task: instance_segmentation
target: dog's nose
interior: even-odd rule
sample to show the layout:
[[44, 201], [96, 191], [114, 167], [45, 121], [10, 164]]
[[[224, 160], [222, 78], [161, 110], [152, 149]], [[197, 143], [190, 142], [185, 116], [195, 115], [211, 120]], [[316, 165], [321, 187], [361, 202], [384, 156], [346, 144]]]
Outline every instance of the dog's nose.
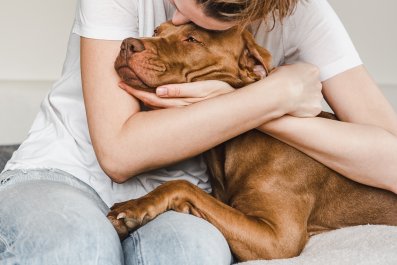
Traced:
[[122, 52], [126, 52], [127, 55], [130, 54], [143, 51], [145, 48], [141, 40], [133, 38], [128, 38], [124, 40], [123, 41], [121, 45], [121, 50]]

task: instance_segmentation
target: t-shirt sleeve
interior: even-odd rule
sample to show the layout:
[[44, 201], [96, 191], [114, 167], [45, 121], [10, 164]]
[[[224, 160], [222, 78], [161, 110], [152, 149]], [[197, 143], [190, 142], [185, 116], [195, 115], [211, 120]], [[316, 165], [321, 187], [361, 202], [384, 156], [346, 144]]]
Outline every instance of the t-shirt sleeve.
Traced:
[[136, 37], [139, 35], [138, 10], [139, 5], [138, 0], [77, 0], [76, 16], [73, 27], [72, 32], [84, 37], [97, 39], [114, 40], [120, 40], [129, 37]]
[[322, 82], [338, 74], [354, 67], [363, 64], [347, 32], [339, 18], [326, 0], [310, 0], [308, 1], [303, 1], [298, 6], [290, 20], [288, 20], [285, 26], [285, 32], [284, 39], [286, 40], [285, 53], [285, 62], [290, 63], [295, 60], [311, 63], [319, 67]]

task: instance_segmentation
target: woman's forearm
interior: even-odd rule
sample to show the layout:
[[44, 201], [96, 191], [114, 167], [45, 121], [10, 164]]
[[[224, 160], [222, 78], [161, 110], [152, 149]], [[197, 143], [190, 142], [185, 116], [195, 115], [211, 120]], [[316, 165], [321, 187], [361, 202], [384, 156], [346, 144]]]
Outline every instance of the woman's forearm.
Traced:
[[200, 102], [183, 108], [174, 108], [135, 113], [127, 120], [111, 143], [106, 144], [109, 149], [103, 151], [113, 155], [107, 155], [107, 160], [101, 162], [108, 170], [114, 180], [122, 182], [139, 173], [153, 169], [163, 167], [197, 155], [229, 139], [275, 118], [281, 117], [287, 112], [282, 106], [283, 91], [279, 87], [279, 83], [273, 81], [271, 77], [260, 83], [256, 83], [231, 93]]
[[397, 137], [381, 128], [375, 126], [354, 124], [321, 118], [297, 118], [289, 116], [285, 116], [258, 127], [258, 129], [273, 136], [307, 154], [332, 169], [351, 179], [361, 183], [381, 188], [390, 190], [397, 193]]
[[300, 117], [313, 116], [317, 115], [321, 108], [321, 86], [318, 69], [314, 66], [306, 64], [297, 64], [280, 67], [264, 79], [233, 92], [208, 99], [206, 96], [202, 97], [195, 94], [194, 98], [203, 101], [181, 108], [169, 106], [164, 109], [140, 113], [138, 98], [146, 104], [154, 107], [165, 108], [155, 103], [164, 99], [148, 92], [142, 97], [129, 95], [118, 86], [119, 78], [114, 70], [114, 61], [120, 50], [121, 41], [110, 41], [81, 38], [81, 62], [83, 93], [89, 131], [93, 147], [99, 163], [105, 172], [116, 182], [122, 182], [142, 172], [166, 166], [194, 156], [246, 131], [257, 127], [273, 119], [289, 114]]
[[[105, 172], [116, 182], [122, 182], [142, 172], [166, 166], [196, 155], [247, 130], [254, 128], [270, 120], [281, 116], [290, 111], [295, 111], [300, 108], [291, 107], [290, 101], [284, 100], [297, 94], [295, 98], [310, 98], [297, 93], [289, 97], [290, 83], [278, 81], [288, 79], [279, 76], [291, 76], [295, 71], [297, 76], [302, 76], [300, 69], [305, 67], [291, 67], [277, 73], [261, 81], [225, 95], [202, 101], [183, 108], [173, 108], [157, 110], [146, 112], [139, 112], [139, 101], [117, 86], [119, 79], [113, 68], [114, 60], [119, 52], [120, 42], [81, 38], [81, 61], [83, 92], [89, 130], [91, 139], [98, 161]], [[310, 89], [306, 89], [306, 94], [313, 94]], [[299, 100], [304, 107], [306, 102]]]

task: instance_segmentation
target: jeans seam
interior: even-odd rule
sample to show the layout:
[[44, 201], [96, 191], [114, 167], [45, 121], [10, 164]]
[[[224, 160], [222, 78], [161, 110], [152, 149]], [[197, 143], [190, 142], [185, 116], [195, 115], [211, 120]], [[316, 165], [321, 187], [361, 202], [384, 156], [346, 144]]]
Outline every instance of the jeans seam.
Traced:
[[[137, 231], [132, 234], [130, 234], [130, 238], [131, 237], [134, 244], [134, 246], [137, 250], [136, 252], [138, 256], [137, 258], [138, 264], [139, 265], [143, 265], [147, 263], [147, 262], [144, 261], [144, 256], [142, 252], [142, 248], [141, 239], [139, 232], [140, 231]], [[132, 235], [135, 234], [135, 236]]]
[[[190, 260], [187, 254], [186, 255], [186, 251], [184, 247], [184, 243], [183, 245], [181, 241], [180, 241], [178, 236], [175, 236], [175, 237], [178, 242], [178, 243], [183, 251], [183, 255], [184, 255], [186, 261], [189, 261], [185, 264], [193, 264], [190, 261]], [[177, 232], [172, 225], [167, 222], [167, 224], [173, 232], [177, 235], [179, 234]]]
[[5, 252], [7, 252], [9, 250], [10, 246], [7, 240], [1, 235], [0, 236], [0, 242], [4, 244], [5, 246]]

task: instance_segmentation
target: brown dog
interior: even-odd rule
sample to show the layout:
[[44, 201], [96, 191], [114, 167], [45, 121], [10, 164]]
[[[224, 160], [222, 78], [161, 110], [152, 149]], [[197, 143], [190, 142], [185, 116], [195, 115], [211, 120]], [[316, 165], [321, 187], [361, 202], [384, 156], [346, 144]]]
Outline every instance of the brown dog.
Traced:
[[[173, 181], [162, 185], [142, 198], [114, 205], [108, 216], [121, 238], [165, 211], [170, 210], [192, 214], [208, 221], [214, 225], [223, 233], [236, 257], [241, 260], [286, 258], [298, 255], [311, 235], [343, 227], [364, 224], [378, 224], [397, 225], [397, 196], [390, 192], [356, 183], [338, 174], [287, 144], [258, 131], [252, 130], [212, 149], [205, 153], [205, 158], [210, 171], [213, 196], [209, 195], [190, 183], [183, 181]], [[122, 79], [133, 87], [152, 92], [159, 85], [211, 79], [223, 80], [237, 88], [262, 78], [254, 72], [254, 65], [261, 64], [267, 72], [270, 68], [271, 56], [267, 51], [256, 44], [251, 34], [234, 29], [223, 32], [211, 32], [203, 30], [192, 24], [176, 27], [169, 23], [161, 25], [156, 31], [154, 38], [124, 40], [115, 67]], [[323, 113], [322, 117], [333, 118], [333, 115]]]

